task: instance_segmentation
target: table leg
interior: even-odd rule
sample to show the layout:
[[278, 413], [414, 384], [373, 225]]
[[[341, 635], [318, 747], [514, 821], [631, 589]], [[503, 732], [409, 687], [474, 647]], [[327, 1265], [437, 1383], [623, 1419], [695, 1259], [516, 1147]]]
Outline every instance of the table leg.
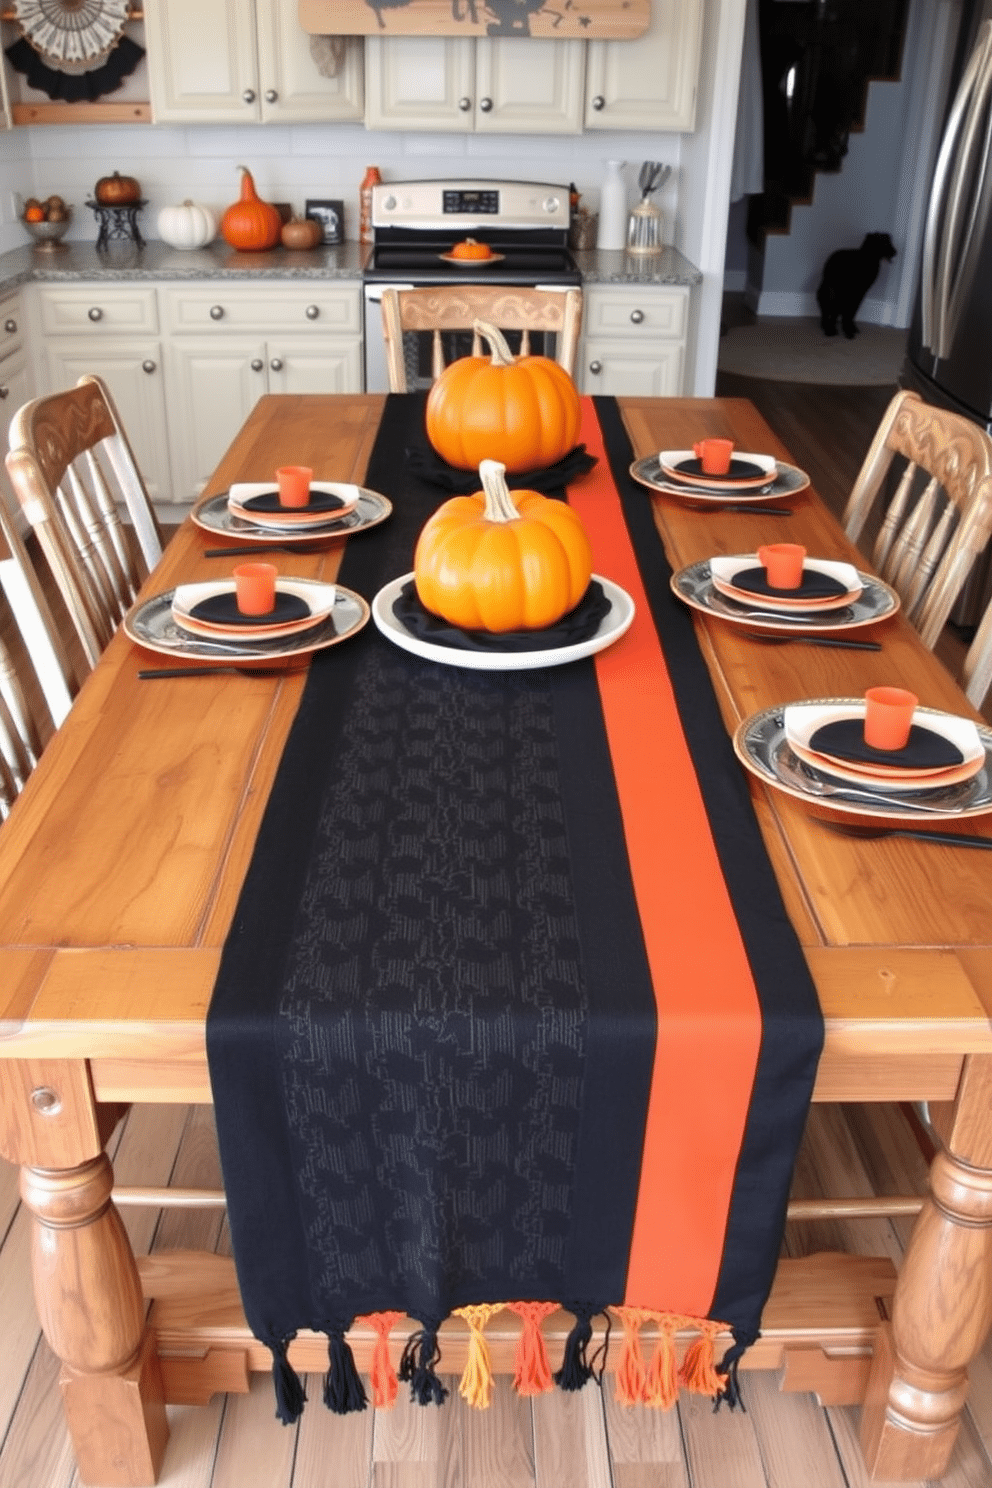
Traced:
[[973, 1056], [966, 1060], [958, 1099], [941, 1133], [943, 1144], [931, 1167], [930, 1194], [916, 1223], [897, 1282], [891, 1326], [884, 1329], [874, 1359], [861, 1425], [862, 1446], [871, 1478], [886, 1481], [940, 1478], [947, 1468], [968, 1390], [967, 1369], [992, 1326], [992, 1121], [992, 1066], [986, 1057]]
[[145, 1488], [156, 1481], [168, 1434], [160, 1369], [153, 1338], [145, 1326], [145, 1304], [135, 1261], [124, 1226], [111, 1200], [114, 1171], [102, 1145], [100, 1114], [93, 1101], [86, 1066], [82, 1063], [27, 1061], [5, 1065], [0, 1080], [0, 1151], [21, 1166], [21, 1195], [35, 1222], [32, 1243], [33, 1280], [39, 1317], [46, 1338], [63, 1365], [60, 1383], [79, 1473], [83, 1483], [114, 1488]]

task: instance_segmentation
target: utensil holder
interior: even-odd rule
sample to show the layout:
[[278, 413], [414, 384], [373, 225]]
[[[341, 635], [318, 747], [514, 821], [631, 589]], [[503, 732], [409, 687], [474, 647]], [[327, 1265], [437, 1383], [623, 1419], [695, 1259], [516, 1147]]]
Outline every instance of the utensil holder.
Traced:
[[631, 212], [629, 216], [627, 236], [627, 252], [633, 254], [646, 255], [659, 254], [663, 249], [662, 234], [662, 214], [660, 209], [648, 200], [643, 200]]

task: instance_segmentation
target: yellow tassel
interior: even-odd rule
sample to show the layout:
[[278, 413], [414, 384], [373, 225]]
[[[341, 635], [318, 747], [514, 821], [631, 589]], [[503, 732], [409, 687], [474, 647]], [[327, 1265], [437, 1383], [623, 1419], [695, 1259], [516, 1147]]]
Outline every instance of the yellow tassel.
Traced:
[[554, 1390], [554, 1382], [540, 1325], [542, 1320], [558, 1310], [558, 1304], [554, 1302], [512, 1302], [507, 1304], [510, 1310], [522, 1319], [523, 1327], [516, 1351], [514, 1381], [515, 1389], [519, 1396], [530, 1397]]
[[502, 1310], [504, 1304], [477, 1304], [453, 1310], [455, 1315], [464, 1318], [469, 1328], [469, 1353], [459, 1388], [460, 1395], [473, 1407], [484, 1409], [490, 1404], [493, 1381], [490, 1354], [482, 1331], [489, 1319]]
[[690, 1391], [715, 1397], [722, 1391], [724, 1382], [716, 1372], [715, 1363], [715, 1337], [722, 1331], [729, 1331], [724, 1325], [706, 1320], [693, 1320], [700, 1331], [700, 1336], [689, 1345], [679, 1371], [679, 1380]]
[[631, 1406], [646, 1403], [647, 1373], [641, 1344], [640, 1331], [642, 1324], [653, 1316], [645, 1310], [625, 1307], [615, 1307], [610, 1310], [620, 1319], [624, 1330], [624, 1340], [616, 1367], [616, 1399], [621, 1405]]

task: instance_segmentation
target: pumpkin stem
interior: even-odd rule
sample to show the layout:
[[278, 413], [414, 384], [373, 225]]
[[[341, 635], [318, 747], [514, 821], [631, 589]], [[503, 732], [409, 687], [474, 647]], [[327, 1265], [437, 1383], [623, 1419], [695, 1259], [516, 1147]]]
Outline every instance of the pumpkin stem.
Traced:
[[501, 331], [494, 325], [477, 319], [473, 321], [473, 331], [490, 343], [492, 365], [500, 367], [512, 365], [515, 359], [509, 346]]
[[238, 165], [237, 169], [242, 172], [241, 192], [240, 199], [243, 201], [250, 201], [258, 199], [252, 175], [248, 169], [242, 165]]
[[479, 474], [485, 498], [485, 505], [483, 515], [484, 520], [492, 522], [506, 522], [518, 520], [520, 515], [513, 501], [505, 479], [505, 464], [489, 459], [480, 461]]

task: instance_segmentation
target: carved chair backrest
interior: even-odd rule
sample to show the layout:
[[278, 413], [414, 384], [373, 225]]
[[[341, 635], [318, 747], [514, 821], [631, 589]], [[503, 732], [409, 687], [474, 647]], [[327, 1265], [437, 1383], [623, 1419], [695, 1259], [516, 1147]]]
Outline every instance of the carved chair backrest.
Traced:
[[[890, 402], [849, 497], [842, 522], [849, 537], [857, 543], [871, 514], [880, 524], [870, 557], [876, 571], [898, 591], [907, 615], [928, 647], [934, 647], [978, 554], [984, 549], [992, 532], [992, 440], [976, 425], [959, 415], [928, 405], [914, 392], [900, 391]], [[883, 495], [890, 487], [890, 471], [899, 481], [882, 513]]]
[[[13, 416], [6, 464], [22, 510], [39, 543], [77, 631], [89, 665], [93, 667], [162, 551], [161, 532], [130, 446], [109, 393], [99, 378], [85, 375], [72, 390], [31, 400]], [[130, 541], [121, 517], [122, 509], [130, 519], [134, 541]]]
[[[403, 331], [432, 332], [432, 376], [435, 380], [444, 369], [445, 359], [442, 331], [471, 331], [475, 321], [485, 321], [501, 330], [521, 333], [520, 355], [530, 354], [530, 336], [537, 332], [553, 332], [556, 336], [555, 360], [573, 376], [582, 316], [582, 291], [578, 287], [561, 290], [476, 285], [444, 286], [408, 290], [384, 289], [382, 295], [382, 319], [391, 392], [406, 392], [408, 387], [403, 348]], [[471, 355], [484, 355], [484, 348], [478, 334], [474, 334]]]

